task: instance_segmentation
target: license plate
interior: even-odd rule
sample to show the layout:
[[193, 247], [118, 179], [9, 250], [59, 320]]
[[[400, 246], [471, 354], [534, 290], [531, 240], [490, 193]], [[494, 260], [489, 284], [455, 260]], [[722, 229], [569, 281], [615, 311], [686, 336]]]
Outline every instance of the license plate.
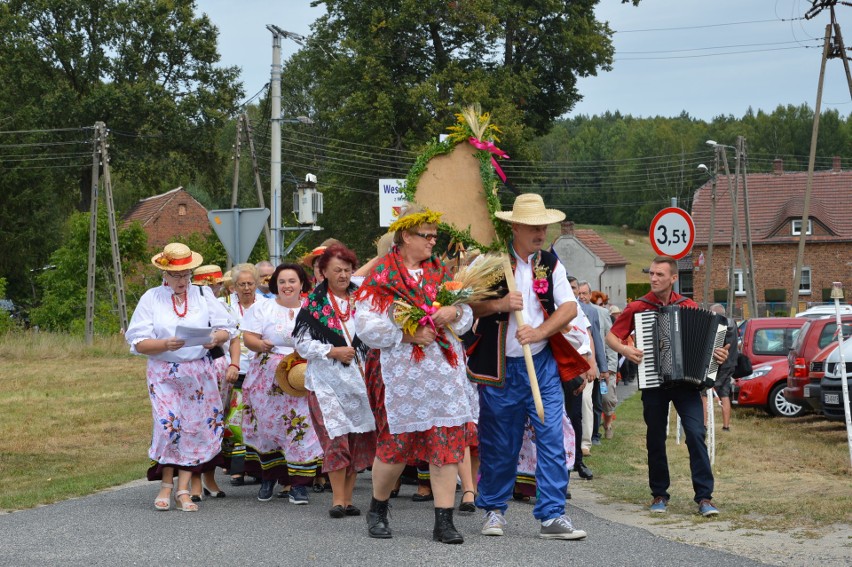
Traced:
[[803, 390], [803, 395], [805, 398], [810, 397], [810, 388], [809, 386], [805, 386]]
[[839, 405], [840, 401], [840, 395], [835, 393], [828, 393], [824, 395], [824, 403], [827, 404]]

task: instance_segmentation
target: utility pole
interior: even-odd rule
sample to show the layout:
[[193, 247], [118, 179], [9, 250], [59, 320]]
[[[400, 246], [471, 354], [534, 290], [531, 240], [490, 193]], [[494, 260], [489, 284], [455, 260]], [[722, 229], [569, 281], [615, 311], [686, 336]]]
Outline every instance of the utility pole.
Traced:
[[272, 59], [270, 88], [271, 110], [271, 140], [270, 144], [271, 160], [270, 168], [271, 180], [271, 200], [270, 204], [271, 214], [270, 220], [272, 239], [272, 247], [270, 251], [270, 259], [273, 265], [277, 266], [281, 260], [281, 125], [280, 121], [281, 111], [281, 35], [277, 27], [268, 25], [267, 29], [272, 32]]
[[[253, 140], [253, 134], [250, 121], [248, 114], [244, 112], [242, 116], [251, 159], [255, 185], [256, 189], [260, 208], [265, 208], [265, 201], [263, 193], [263, 188], [260, 177], [258, 163]], [[269, 224], [265, 223], [263, 230], [267, 245], [267, 249], [271, 252], [273, 244]]]
[[747, 274], [747, 283], [748, 287], [747, 292], [749, 300], [750, 317], [758, 316], [757, 309], [756, 277], [750, 225], [750, 218], [749, 201], [747, 185], [747, 163], [745, 147], [745, 138], [742, 136], [738, 136], [737, 143], [737, 151], [742, 163], [742, 186], [744, 211], [746, 244], [747, 254], [746, 260]]
[[732, 204], [732, 219], [729, 270], [729, 281], [727, 303], [727, 317], [734, 318], [733, 308], [734, 310], [736, 279], [735, 274], [737, 241], [739, 237], [738, 232], [738, 203], [736, 194], [736, 190], [732, 186], [729, 167], [725, 147], [721, 147], [721, 153], [723, 165], [728, 182], [728, 188]]
[[708, 234], [708, 241], [707, 256], [705, 260], [704, 284], [703, 291], [704, 307], [708, 309], [711, 304], [709, 299], [710, 289], [710, 280], [712, 273], [713, 249], [713, 244], [715, 233], [715, 227], [717, 178], [719, 166], [719, 147], [714, 147], [714, 166], [711, 181], [711, 201], [710, 224]]
[[734, 149], [736, 153], [736, 158], [734, 185], [734, 192], [732, 196], [733, 206], [733, 225], [736, 236], [736, 244], [739, 255], [739, 261], [743, 274], [743, 288], [746, 293], [746, 297], [743, 302], [744, 312], [747, 307], [750, 313], [743, 313], [743, 317], [755, 317], [752, 307], [753, 297], [749, 298], [749, 291], [750, 287], [749, 280], [748, 267], [744, 250], [740, 228], [739, 217], [739, 182], [741, 170], [741, 157], [739, 145]]
[[[234, 165], [234, 171], [232, 187], [231, 209], [236, 208], [238, 203], [239, 182], [241, 147], [241, 127], [242, 115], [237, 117], [236, 126], [236, 130], [233, 159]], [[230, 269], [230, 264], [227, 268]]]
[[815, 108], [809, 157], [807, 177], [796, 262], [794, 273], [791, 297], [791, 310], [790, 315], [794, 316], [798, 310], [799, 294], [804, 253], [809, 217], [809, 208], [812, 191], [814, 167], [821, 108], [822, 93], [823, 89], [826, 64], [828, 56], [832, 29], [832, 25], [828, 24], [825, 29], [824, 46], [821, 62]]
[[[843, 63], [851, 98], [852, 96], [852, 77], [840, 28], [836, 18], [835, 7], [838, 0], [812, 0], [812, 8], [805, 13], [805, 19], [811, 19], [827, 7], [830, 11], [830, 23], [826, 25], [823, 50], [820, 68], [809, 157], [808, 170], [797, 256], [793, 279], [791, 309], [791, 315], [795, 315], [798, 310], [799, 294], [804, 253], [809, 217], [809, 207], [812, 188], [816, 149], [821, 111], [821, 104], [825, 73], [826, 63], [829, 58], [840, 58]], [[834, 43], [832, 43], [832, 31], [834, 35]]]
[[98, 199], [99, 179], [99, 166], [103, 166], [105, 199], [107, 210], [116, 297], [121, 329], [126, 331], [128, 324], [128, 319], [123, 275], [118, 240], [116, 219], [112, 193], [106, 126], [103, 122], [96, 122], [94, 129], [92, 176], [92, 201], [91, 208], [87, 284], [86, 325], [86, 341], [90, 346], [93, 341], [94, 329], [95, 285], [97, 238]]

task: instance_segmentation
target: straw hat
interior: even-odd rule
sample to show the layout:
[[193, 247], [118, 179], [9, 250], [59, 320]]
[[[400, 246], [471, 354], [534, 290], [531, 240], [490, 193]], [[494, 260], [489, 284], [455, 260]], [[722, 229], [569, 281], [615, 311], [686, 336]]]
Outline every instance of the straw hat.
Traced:
[[328, 247], [334, 244], [343, 244], [342, 242], [334, 238], [327, 238], [322, 243], [307, 254], [306, 254], [299, 259], [298, 263], [308, 268], [313, 268], [313, 264], [314, 260], [323, 254]]
[[203, 259], [201, 255], [195, 252], [191, 251], [189, 247], [180, 243], [170, 243], [165, 246], [162, 252], [152, 257], [151, 261], [154, 266], [163, 271], [176, 271], [191, 270], [199, 266], [203, 263]]
[[193, 271], [193, 283], [200, 285], [210, 285], [220, 283], [222, 282], [224, 278], [221, 270], [222, 269], [215, 265], [204, 265], [197, 268]]
[[541, 196], [533, 193], [521, 194], [516, 198], [511, 212], [505, 211], [499, 211], [494, 213], [496, 217], [507, 222], [528, 225], [537, 226], [546, 225], [563, 221], [566, 216], [563, 212], [553, 209], [547, 209]]
[[376, 242], [377, 257], [382, 257], [389, 253], [393, 245], [394, 232], [388, 232], [381, 236]]
[[284, 357], [277, 366], [275, 376], [277, 383], [281, 390], [290, 395], [296, 397], [304, 397], [309, 393], [305, 387], [305, 380], [306, 360], [300, 357], [295, 352]]
[[616, 315], [621, 313], [622, 309], [616, 305], [610, 305], [609, 307], [609, 311], [611, 315]]

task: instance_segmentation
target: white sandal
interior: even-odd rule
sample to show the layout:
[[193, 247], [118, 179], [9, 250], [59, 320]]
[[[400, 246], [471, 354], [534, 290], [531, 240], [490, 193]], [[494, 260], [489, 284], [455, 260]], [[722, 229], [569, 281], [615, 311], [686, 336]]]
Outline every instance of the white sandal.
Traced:
[[[176, 492], [175, 497], [176, 509], [180, 511], [189, 512], [198, 512], [198, 505], [191, 501], [191, 495], [189, 490], [180, 490]], [[180, 501], [179, 498], [184, 495], [190, 496], [190, 501], [188, 502]]]
[[169, 511], [171, 507], [171, 492], [174, 486], [174, 483], [167, 483], [161, 482], [161, 488], [169, 488], [169, 495], [164, 498], [160, 497], [156, 498], [154, 502], [154, 506], [155, 510], [160, 511]]

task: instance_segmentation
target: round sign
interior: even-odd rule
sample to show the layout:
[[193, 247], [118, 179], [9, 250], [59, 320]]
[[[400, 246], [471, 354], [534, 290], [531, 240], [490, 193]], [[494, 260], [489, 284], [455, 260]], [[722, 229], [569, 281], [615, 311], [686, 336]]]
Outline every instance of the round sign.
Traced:
[[651, 245], [657, 254], [679, 259], [687, 255], [693, 246], [695, 235], [695, 228], [692, 218], [685, 210], [674, 207], [669, 207], [658, 212], [651, 224], [649, 233]]

